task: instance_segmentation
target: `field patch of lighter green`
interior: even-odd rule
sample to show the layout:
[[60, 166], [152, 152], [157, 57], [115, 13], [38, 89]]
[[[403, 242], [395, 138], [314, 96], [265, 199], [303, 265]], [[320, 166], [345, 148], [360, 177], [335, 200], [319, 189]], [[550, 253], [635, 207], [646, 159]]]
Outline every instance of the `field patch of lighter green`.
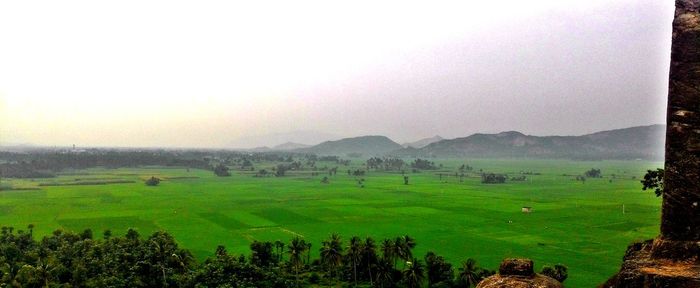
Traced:
[[[96, 238], [107, 228], [120, 235], [130, 228], [136, 228], [144, 237], [160, 228], [173, 234], [182, 246], [191, 250], [201, 259], [212, 255], [217, 245], [225, 245], [230, 252], [249, 254], [248, 246], [251, 241], [288, 241], [297, 235], [312, 241], [314, 257], [318, 257], [320, 242], [334, 232], [341, 234], [346, 241], [352, 236], [372, 237], [378, 242], [385, 238], [408, 234], [417, 240], [415, 255], [422, 258], [429, 249], [444, 256], [456, 266], [470, 256], [482, 265], [494, 269], [504, 257], [528, 257], [534, 259], [538, 270], [541, 266], [563, 263], [569, 267], [570, 277], [566, 282], [567, 287], [590, 287], [603, 281], [617, 271], [627, 245], [634, 241], [652, 238], [658, 234], [661, 201], [653, 193], [641, 190], [639, 180], [647, 169], [661, 167], [662, 163], [638, 161], [491, 160], [452, 160], [436, 160], [444, 167], [440, 170], [409, 173], [409, 185], [404, 185], [401, 173], [371, 171], [366, 175], [363, 188], [346, 170], [360, 167], [360, 161], [355, 161], [352, 168], [341, 166], [337, 175], [329, 177], [330, 184], [320, 183], [325, 173], [314, 176], [309, 172], [290, 171], [286, 177], [252, 177], [254, 172], [233, 170], [232, 177], [216, 177], [209, 171], [191, 169], [154, 167], [68, 171], [54, 179], [3, 180], [22, 190], [0, 191], [0, 224], [22, 229], [32, 222], [37, 236], [46, 235], [59, 228], [77, 231], [92, 227]], [[526, 181], [501, 184], [481, 184], [478, 170], [519, 175], [523, 172], [535, 172]], [[587, 179], [584, 183], [572, 179], [591, 168], [600, 168], [605, 177], [601, 179]], [[461, 181], [453, 173], [464, 162], [475, 168]], [[158, 187], [148, 187], [142, 182], [152, 176], [164, 179]], [[273, 163], [256, 163], [256, 169], [270, 169]], [[93, 185], [75, 184], [82, 181], [105, 182]], [[532, 213], [520, 212], [523, 206], [533, 207]]]

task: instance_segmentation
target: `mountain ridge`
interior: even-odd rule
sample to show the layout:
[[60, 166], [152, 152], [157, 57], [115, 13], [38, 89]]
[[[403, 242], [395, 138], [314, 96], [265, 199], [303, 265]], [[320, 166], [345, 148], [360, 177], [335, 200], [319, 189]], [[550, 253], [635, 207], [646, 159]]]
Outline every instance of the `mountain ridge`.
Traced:
[[486, 158], [555, 158], [578, 159], [636, 159], [659, 160], [664, 158], [663, 150], [665, 137], [665, 125], [656, 124], [645, 126], [639, 126], [601, 131], [577, 136], [538, 136], [526, 135], [517, 131], [507, 131], [494, 134], [477, 133], [464, 137], [443, 140], [429, 144], [422, 148], [414, 149], [405, 148], [392, 151], [389, 155], [401, 157], [426, 157], [449, 158], [463, 157]]
[[434, 135], [436, 136], [421, 139], [416, 141], [405, 143], [401, 145], [405, 148], [411, 147], [416, 148], [422, 148], [430, 144], [444, 140], [444, 138], [438, 135]]
[[395, 151], [404, 147], [385, 136], [377, 135], [368, 135], [366, 136], [353, 137], [330, 141], [326, 141], [310, 147], [292, 150], [292, 151], [302, 153], [310, 153], [322, 155], [330, 155], [345, 156], [349, 154], [358, 154], [362, 156], [380, 156], [392, 151]]

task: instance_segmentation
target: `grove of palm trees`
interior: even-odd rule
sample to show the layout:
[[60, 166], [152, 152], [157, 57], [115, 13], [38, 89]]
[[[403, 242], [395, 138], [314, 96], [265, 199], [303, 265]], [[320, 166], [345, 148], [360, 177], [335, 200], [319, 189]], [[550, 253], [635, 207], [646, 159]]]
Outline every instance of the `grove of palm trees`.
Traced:
[[416, 257], [411, 253], [417, 242], [409, 236], [400, 236], [393, 239], [385, 239], [379, 248], [371, 236], [364, 239], [355, 236], [346, 241], [338, 234], [331, 234], [320, 246], [320, 259], [311, 259], [310, 246], [303, 238], [296, 237], [287, 242], [252, 242], [249, 255], [230, 255], [224, 246], [217, 247], [215, 255], [200, 262], [196, 261], [189, 250], [180, 248], [174, 238], [166, 232], [157, 232], [144, 238], [134, 230], [130, 230], [123, 236], [114, 236], [109, 230], [98, 236], [88, 229], [78, 234], [57, 229], [52, 235], [37, 239], [32, 236], [33, 225], [25, 231], [3, 226], [0, 236], [0, 287], [284, 287], [472, 287], [495, 271], [478, 266], [474, 259], [467, 259], [456, 268], [441, 256], [429, 251], [423, 258]]

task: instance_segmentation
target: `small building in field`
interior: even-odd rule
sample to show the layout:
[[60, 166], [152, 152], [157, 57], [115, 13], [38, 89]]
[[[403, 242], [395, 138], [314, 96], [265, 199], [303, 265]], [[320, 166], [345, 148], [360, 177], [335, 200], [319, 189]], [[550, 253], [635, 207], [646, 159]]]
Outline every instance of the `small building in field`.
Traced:
[[532, 211], [532, 207], [528, 206], [523, 206], [525, 207], [522, 207], [521, 211], [524, 213], [531, 213]]

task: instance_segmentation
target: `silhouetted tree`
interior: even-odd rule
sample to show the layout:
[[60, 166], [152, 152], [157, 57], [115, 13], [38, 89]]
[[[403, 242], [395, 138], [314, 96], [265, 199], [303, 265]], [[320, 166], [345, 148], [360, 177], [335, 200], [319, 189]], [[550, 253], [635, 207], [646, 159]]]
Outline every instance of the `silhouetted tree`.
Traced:
[[412, 258], [412, 260], [407, 262], [406, 268], [402, 272], [403, 276], [403, 280], [408, 288], [413, 288], [420, 287], [425, 278], [424, 271], [424, 266], [418, 258]]
[[647, 172], [644, 176], [643, 180], [639, 181], [643, 184], [643, 190], [649, 190], [654, 189], [654, 192], [658, 198], [660, 196], [663, 194], [664, 186], [664, 169], [658, 167], [657, 170], [647, 170]]

